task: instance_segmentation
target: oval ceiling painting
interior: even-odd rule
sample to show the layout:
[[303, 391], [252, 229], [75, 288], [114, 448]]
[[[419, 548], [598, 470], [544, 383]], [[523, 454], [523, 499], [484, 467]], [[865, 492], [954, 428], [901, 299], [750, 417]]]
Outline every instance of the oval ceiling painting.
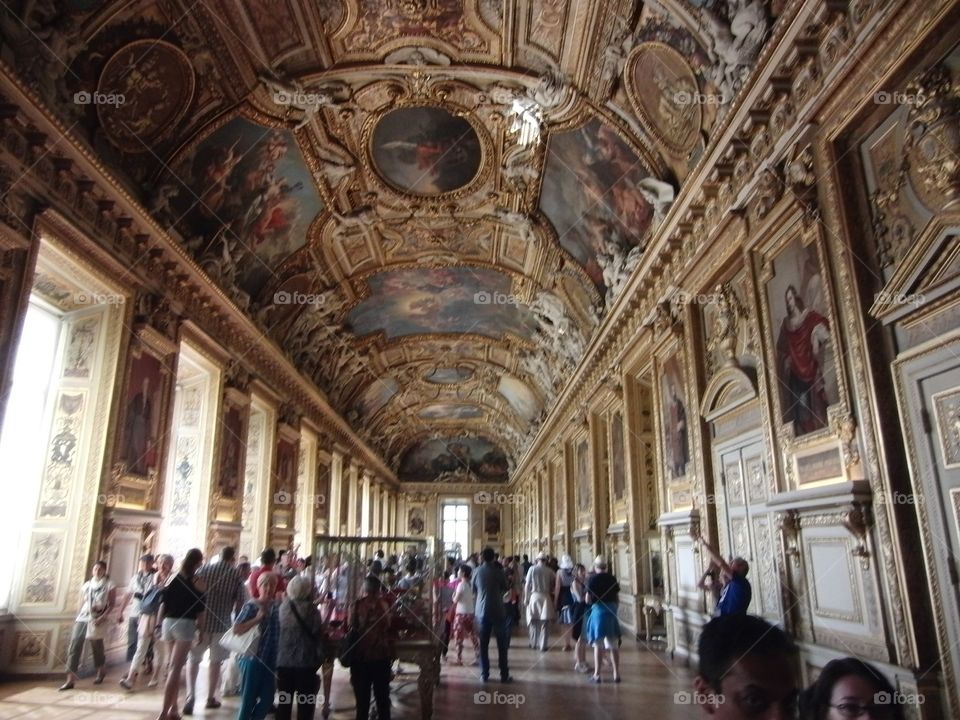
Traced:
[[455, 191], [469, 184], [476, 176], [481, 166], [482, 154], [480, 139], [474, 127], [465, 119], [443, 108], [418, 106], [399, 108], [386, 113], [374, 128], [371, 151], [374, 168], [389, 185], [403, 192], [423, 196], [436, 196]]

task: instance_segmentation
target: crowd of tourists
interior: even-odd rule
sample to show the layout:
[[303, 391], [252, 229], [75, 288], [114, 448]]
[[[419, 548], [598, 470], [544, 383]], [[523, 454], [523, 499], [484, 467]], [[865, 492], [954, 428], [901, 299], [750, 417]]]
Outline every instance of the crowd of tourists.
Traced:
[[[446, 662], [462, 666], [464, 645], [470, 643], [481, 682], [490, 682], [490, 642], [495, 640], [500, 683], [510, 683], [509, 649], [513, 631], [524, 615], [530, 648], [542, 653], [554, 649], [572, 653], [573, 669], [599, 684], [608, 665], [612, 682], [621, 683], [620, 652], [622, 633], [618, 618], [619, 584], [603, 556], [596, 557], [590, 570], [567, 555], [556, 558], [542, 552], [531, 562], [525, 555], [501, 557], [490, 547], [461, 561], [448, 557], [443, 574], [433, 577], [420, 558], [409, 555], [387, 557], [379, 550], [359, 572], [336, 557], [322, 558], [315, 569], [311, 559], [266, 548], [255, 566], [227, 546], [209, 563], [198, 548], [187, 552], [176, 569], [172, 555], [143, 555], [121, 598], [102, 561], [96, 562], [80, 593], [80, 606], [68, 651], [66, 679], [60, 691], [74, 689], [85, 645], [92, 649], [97, 685], [105, 681], [107, 623], [126, 624], [128, 667], [118, 683], [127, 691], [162, 686], [162, 706], [156, 720], [176, 720], [193, 714], [198, 700], [209, 710], [222, 706], [218, 696], [239, 695], [238, 720], [260, 720], [273, 712], [278, 719], [312, 720], [318, 705], [324, 718], [331, 714], [331, 687], [335, 659], [349, 669], [358, 720], [368, 720], [373, 700], [379, 720], [390, 720], [398, 604], [410, 595], [428, 597], [439, 613], [437, 638]], [[781, 629], [747, 613], [751, 597], [747, 563], [739, 558], [729, 562], [698, 537], [714, 564], [700, 584], [716, 596], [715, 617], [705, 625], [698, 643], [699, 667], [693, 690], [703, 713], [718, 718], [797, 718], [823, 720], [860, 717], [902, 719], [904, 715], [897, 691], [877, 668], [857, 658], [843, 658], [827, 663], [812, 686], [800, 691], [798, 648]], [[207, 655], [206, 699], [197, 697], [199, 668]], [[349, 593], [351, 581], [358, 581], [359, 593]], [[560, 641], [549, 642], [555, 624]]]

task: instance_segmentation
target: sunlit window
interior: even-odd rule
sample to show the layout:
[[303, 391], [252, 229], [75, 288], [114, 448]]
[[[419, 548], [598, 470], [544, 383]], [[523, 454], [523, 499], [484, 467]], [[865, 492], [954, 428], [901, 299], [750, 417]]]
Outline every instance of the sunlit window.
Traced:
[[22, 569], [22, 562], [28, 551], [29, 529], [36, 512], [44, 454], [44, 444], [49, 435], [48, 398], [51, 388], [61, 322], [58, 317], [32, 303], [28, 309], [15, 359], [11, 390], [0, 435], [0, 466], [3, 470], [4, 486], [3, 500], [0, 504], [0, 543], [8, 558], [15, 558], [16, 562], [0, 563], [0, 609], [9, 609], [15, 579]]
[[460, 551], [464, 557], [470, 553], [469, 545], [469, 506], [465, 504], [445, 504], [442, 508], [442, 535], [445, 551]]

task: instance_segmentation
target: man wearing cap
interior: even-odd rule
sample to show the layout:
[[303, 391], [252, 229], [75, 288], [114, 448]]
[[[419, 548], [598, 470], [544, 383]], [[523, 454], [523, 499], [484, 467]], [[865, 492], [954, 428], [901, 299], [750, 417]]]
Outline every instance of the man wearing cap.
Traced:
[[555, 613], [552, 595], [556, 582], [556, 573], [547, 565], [548, 555], [544, 552], [539, 552], [536, 564], [530, 568], [526, 576], [524, 588], [530, 648], [538, 647], [544, 653], [548, 647], [548, 634], [549, 622], [555, 618]]
[[127, 586], [127, 591], [120, 605], [118, 616], [118, 623], [122, 623], [124, 611], [132, 599], [133, 603], [128, 621], [128, 638], [126, 660], [130, 663], [136, 653], [138, 642], [138, 629], [141, 610], [141, 601], [153, 583], [154, 565], [155, 559], [152, 554], [147, 553], [140, 557], [138, 569]]

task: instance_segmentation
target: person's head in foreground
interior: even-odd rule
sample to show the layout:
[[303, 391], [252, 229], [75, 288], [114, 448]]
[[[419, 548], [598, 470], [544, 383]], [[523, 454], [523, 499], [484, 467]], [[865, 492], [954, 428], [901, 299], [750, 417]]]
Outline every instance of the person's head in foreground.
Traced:
[[801, 696], [801, 717], [805, 720], [846, 720], [850, 718], [864, 718], [888, 720], [904, 720], [903, 706], [897, 703], [898, 696], [893, 686], [879, 670], [867, 663], [855, 658], [843, 658], [831, 661], [825, 665], [817, 679]]
[[257, 586], [260, 599], [264, 601], [271, 600], [275, 597], [278, 584], [276, 575], [271, 572], [265, 572], [260, 575], [257, 580]]
[[699, 671], [694, 681], [696, 700], [703, 714], [722, 720], [750, 719], [783, 720], [795, 718], [798, 693], [798, 667], [796, 646], [782, 630], [753, 615], [729, 615], [714, 618], [704, 627], [699, 640]]

